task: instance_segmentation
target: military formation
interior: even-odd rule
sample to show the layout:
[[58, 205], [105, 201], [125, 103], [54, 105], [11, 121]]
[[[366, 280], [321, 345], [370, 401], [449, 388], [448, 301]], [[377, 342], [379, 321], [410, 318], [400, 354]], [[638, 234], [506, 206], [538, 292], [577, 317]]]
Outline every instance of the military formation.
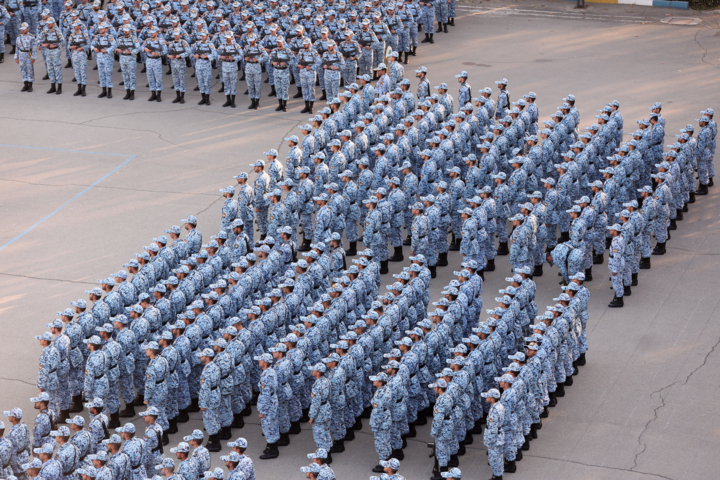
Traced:
[[[511, 102], [507, 79], [497, 81], [497, 99], [487, 87], [474, 99], [466, 71], [457, 75], [458, 107], [444, 82], [432, 93], [425, 66], [419, 69], [417, 93], [409, 92], [409, 81], [380, 77], [378, 95], [350, 87], [299, 129], [303, 138], [291, 134], [284, 163], [273, 148], [219, 193], [224, 197], [218, 232], [205, 242], [194, 215], [167, 229], [84, 298], [71, 302], [37, 339], [42, 347], [34, 408], [40, 410], [31, 435], [18, 408], [6, 413], [13, 428], [0, 447], [10, 458], [6, 475], [55, 477], [34, 468], [61, 469], [62, 474], [125, 480], [128, 467], [138, 479], [155, 474], [187, 479], [251, 478], [243, 438], [228, 444], [233, 450], [224, 460], [231, 472], [209, 468], [209, 452], [217, 452], [255, 407], [267, 443], [260, 460], [274, 459], [307, 422], [317, 448], [302, 471], [309, 478], [335, 478], [329, 465], [368, 420], [379, 461], [373, 472], [395, 479], [409, 438], [416, 437], [416, 426], [432, 423], [436, 478], [460, 478], [459, 458], [476, 435], [482, 434], [495, 480], [514, 471], [549, 414], [586, 360], [589, 292], [583, 283], [592, 280], [592, 265], [603, 263], [606, 249], [615, 297], [610, 306], [622, 306], [641, 269], [650, 267], [650, 254], [665, 254], [665, 243], [691, 204], [713, 185], [716, 129], [712, 109], [702, 110], [697, 132], [688, 124], [667, 148], [660, 103], [655, 103], [626, 143], [619, 102], [608, 103], [582, 135], [573, 94], [546, 120], [541, 121], [534, 91]], [[495, 257], [508, 255], [514, 273], [481, 322], [484, 273], [495, 271]], [[563, 291], [541, 315], [536, 304], [534, 277], [543, 275], [543, 264], [558, 265]], [[182, 461], [177, 470], [162, 449], [191, 412], [200, 412], [208, 438], [198, 430], [171, 451]], [[437, 302], [430, 303], [429, 286], [451, 250], [459, 251], [463, 261]], [[382, 291], [382, 275], [388, 273], [388, 262], [405, 262], [403, 246], [410, 246], [409, 264]], [[143, 439], [119, 418], [133, 418], [139, 406], [147, 427]], [[60, 461], [60, 451], [78, 458], [72, 470]], [[89, 409], [88, 430], [81, 416], [69, 416]]]
[[[400, 0], [393, 2], [347, 0], [262, 2], [255, 1], [207, 0], [149, 1], [113, 0], [103, 9], [104, 0], [54, 0], [40, 4], [37, 0], [4, 0], [0, 5], [0, 33], [12, 47], [11, 53], [20, 67], [24, 92], [33, 92], [35, 60], [40, 52], [47, 72], [43, 79], [52, 83], [48, 94], [61, 94], [63, 84], [62, 51], [67, 61], [65, 68], [72, 68], [77, 88], [74, 96], [86, 96], [88, 62], [94, 58], [101, 88], [100, 98], [113, 98], [113, 72], [117, 61], [125, 90], [124, 100], [134, 100], [139, 65], [147, 76], [147, 85], [151, 93], [149, 101], [162, 101], [163, 75], [171, 76], [176, 103], [184, 104], [188, 70], [192, 70], [201, 98], [199, 105], [211, 105], [211, 82], [214, 70], [227, 100], [222, 106], [236, 108], [237, 82], [245, 80], [250, 101], [249, 109], [259, 109], [263, 71], [271, 88], [269, 96], [278, 98], [277, 111], [286, 111], [291, 85], [295, 84], [297, 92], [292, 98], [303, 98], [305, 106], [301, 113], [313, 113], [317, 85], [322, 92], [321, 100], [337, 98], [341, 86], [360, 88], [356, 81], [369, 82], [379, 78], [377, 89], [386, 93], [403, 79], [403, 66], [417, 51], [419, 30], [426, 36], [420, 43], [434, 43], [434, 33], [448, 33], [448, 26], [454, 26], [456, 0], [439, 1]], [[0, 64], [5, 60], [3, 43], [0, 47]]]

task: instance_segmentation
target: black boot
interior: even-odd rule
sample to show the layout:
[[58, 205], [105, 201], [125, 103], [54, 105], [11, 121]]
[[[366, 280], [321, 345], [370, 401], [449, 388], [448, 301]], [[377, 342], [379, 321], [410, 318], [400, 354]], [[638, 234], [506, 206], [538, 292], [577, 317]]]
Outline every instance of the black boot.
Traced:
[[588, 282], [593, 280], [592, 273], [592, 267], [588, 268], [590, 269], [585, 269], [584, 274], [585, 272], [585, 281]]
[[219, 433], [219, 438], [220, 440], [224, 440], [231, 439], [232, 437], [231, 427], [229, 426], [225, 426], [227, 427], [222, 427]]
[[449, 24], [445, 23], [443, 25], [443, 31], [444, 33], [448, 33], [447, 27], [448, 25]]
[[322, 95], [320, 99], [319, 99], [320, 101], [327, 100], [327, 95], [325, 90], [320, 90], [322, 91]]
[[243, 415], [241, 414], [233, 414], [233, 421], [231, 425], [229, 426], [232, 428], [243, 428], [245, 424]]
[[230, 97], [231, 102], [230, 106], [232, 107], [230, 108], [236, 108], [235, 100], [236, 96], [237, 95], [231, 95]]
[[630, 285], [626, 286], [624, 284], [624, 296], [631, 296], [632, 292], [631, 290], [631, 286]]
[[81, 88], [82, 86], [81, 96], [84, 97], [86, 96], [86, 85], [82, 85]]
[[192, 413], [199, 412], [200, 410], [199, 403], [199, 399], [197, 398], [193, 398], [195, 399], [191, 399], [191, 403], [187, 410], [188, 412]]
[[388, 260], [384, 260], [386, 261], [381, 261], [381, 266], [380, 273], [383, 274], [389, 273], [388, 272]]
[[499, 256], [505, 256], [509, 254], [509, 251], [507, 242], [500, 242], [497, 251], [496, 255]]
[[471, 431], [466, 431], [465, 441], [465, 445], [471, 445], [474, 443], [474, 439], [472, 434]]
[[177, 418], [177, 422], [180, 423], [187, 423], [189, 420], [189, 416], [187, 410], [188, 409], [179, 409], [179, 414]]
[[161, 93], [162, 93], [161, 91], [157, 91], [156, 94], [156, 100], [157, 102], [161, 102]]
[[310, 105], [309, 110], [307, 113], [312, 114], [314, 113], [314, 101], [310, 101], [309, 104]]
[[488, 272], [496, 271], [495, 270], [495, 260], [494, 258], [492, 259], [487, 260], [486, 266], [484, 270]]
[[221, 82], [221, 86], [217, 93], [223, 93], [224, 91], [224, 83]]
[[170, 103], [176, 104], [180, 102], [180, 92], [178, 91], [176, 91], [176, 98]]
[[255, 107], [255, 99], [251, 99], [251, 103], [248, 107], [248, 109], [254, 109]]
[[655, 255], [663, 255], [667, 252], [665, 246], [666, 242], [658, 242], [653, 250], [652, 254]]
[[689, 203], [684, 203], [682, 210], [683, 213], [687, 213], [689, 211], [688, 204]]
[[676, 221], [680, 221], [684, 220], [683, 209], [676, 209]]
[[302, 98], [303, 94], [302, 93], [301, 87], [297, 87], [297, 93], [291, 98]]
[[306, 252], [311, 250], [311, 239], [306, 237], [304, 237], [303, 243], [298, 247], [298, 251], [301, 252]]
[[58, 84], [57, 86], [56, 95], [58, 95], [62, 94], [62, 84]]
[[339, 440], [335, 442], [334, 443], [329, 452], [332, 453], [341, 453], [345, 451], [344, 440]]
[[442, 23], [440, 22], [438, 22], [437, 31], [436, 29], [435, 33], [442, 33], [443, 31], [442, 27]]
[[709, 178], [708, 187], [710, 187], [714, 186], [713, 177], [711, 177]]
[[564, 383], [558, 383], [557, 386], [557, 388], [555, 392], [556, 397], [564, 397], [565, 395]]
[[346, 441], [352, 441], [355, 439], [355, 435], [354, 430], [355, 429], [350, 428], [346, 429], [346, 433], [344, 439]]
[[140, 73], [146, 73], [147, 71], [146, 66], [147, 65], [143, 64], [143, 67]]
[[509, 473], [515, 473], [516, 471], [516, 465], [514, 460], [512, 461], [507, 461], [507, 459], [504, 463], [504, 472]]
[[81, 395], [73, 396], [72, 399], [72, 405], [69, 410], [70, 413], [78, 413], [83, 411], [82, 393]]
[[138, 406], [145, 407], [143, 395], [142, 394], [138, 394], [133, 401], [133, 406]]
[[241, 414], [243, 417], [247, 417], [251, 415], [252, 415], [252, 409], [250, 405], [246, 405], [245, 409], [241, 412]]
[[632, 281], [631, 286], [637, 286], [638, 284], [638, 273], [633, 273], [631, 274], [632, 278]]
[[549, 392], [549, 403], [547, 407], [544, 407], [544, 409], [540, 416], [540, 418], [547, 418], [549, 415], [549, 410], [546, 408], [550, 407], [551, 408], [556, 406], [557, 404], [557, 397], [556, 392]]
[[671, 219], [670, 221], [670, 225], [668, 229], [671, 230], [677, 230], [676, 219]]
[[439, 253], [439, 256], [437, 266], [443, 267], [448, 265], [447, 257], [448, 253], [446, 252], [442, 253]]
[[110, 87], [108, 87], [107, 94], [107, 98], [110, 99], [112, 98], [112, 88]]
[[390, 257], [388, 261], [395, 262], [400, 262], [404, 260], [404, 257], [402, 251], [402, 246], [398, 246], [400, 247], [394, 247], [394, 256]]
[[327, 465], [329, 465], [333, 463], [332, 455], [328, 452], [324, 463]]
[[43, 81], [48, 80], [49, 80], [49, 76], [46, 72], [46, 74], [42, 79]]
[[180, 92], [180, 98], [179, 102], [180, 104], [184, 104], [185, 102], [185, 98], [184, 100], [185, 94], [185, 92]]
[[271, 87], [271, 91], [269, 95], [267, 96], [272, 97], [277, 95], [277, 93], [274, 85], [272, 86]]
[[690, 192], [689, 195], [689, 203], [691, 204], [695, 203], [696, 199], [695, 196], [695, 192]]
[[405, 59], [403, 63], [407, 65], [408, 63], [408, 58], [409, 54], [408, 52], [404, 52]]
[[132, 100], [131, 101], [135, 99], [135, 90], [130, 90], [130, 95], [128, 99], [128, 100]]
[[291, 425], [288, 434], [295, 435], [300, 434], [302, 430], [301, 429], [300, 423], [301, 422], [297, 421], [295, 422], [291, 422]]
[[536, 265], [533, 272], [533, 277], [539, 277], [543, 275], [543, 264], [539, 264], [541, 265]]
[[451, 455], [447, 465], [448, 468], [453, 468], [459, 466], [459, 461], [458, 454], [455, 454]]
[[279, 447], [280, 446], [288, 446], [290, 443], [290, 441], [288, 433], [280, 433], [280, 439], [276, 443], [275, 445]]
[[650, 257], [641, 257], [640, 263], [639, 264], [639, 268], [642, 269], [650, 269], [651, 267]]
[[211, 105], [211, 101], [210, 94], [206, 94], [205, 99], [205, 104], [206, 106], [210, 106]]
[[51, 94], [56, 92], [56, 85], [57, 84], [53, 83], [51, 84], [51, 88], [46, 92], [47, 94]]
[[[349, 249], [345, 251], [346, 257], [349, 256], [353, 256], [357, 255], [357, 241], [353, 241], [355, 242], [348, 242], [350, 243], [350, 247]], [[402, 256], [402, 251], [401, 254]]]
[[579, 357], [578, 358], [577, 363], [579, 366], [583, 366], [586, 364], [586, 360], [585, 353], [581, 353]]
[[109, 429], [119, 428], [121, 424], [119, 418], [119, 412], [115, 412], [110, 414], [110, 420], [107, 426], [108, 426]]
[[170, 66], [168, 70], [166, 73], [166, 75], [172, 75], [172, 70]]
[[409, 234], [404, 241], [403, 239], [403, 245], [406, 246], [410, 246], [411, 244], [411, 237]]
[[434, 266], [429, 266], [429, 270], [431, 271], [431, 278], [436, 278], [437, 274], [436, 269], [438, 267]]
[[219, 452], [221, 449], [221, 445], [219, 439], [219, 434], [214, 434], [216, 435], [209, 435], [208, 443], [206, 447], [209, 452]]
[[148, 100], [149, 101], [153, 101], [157, 100], [157, 95], [155, 91], [151, 91], [151, 95]]
[[287, 100], [282, 100], [282, 110], [283, 112], [287, 112]]
[[[68, 58], [67, 61], [67, 62], [64, 68], [72, 68], [72, 60]], [[15, 52], [10, 52], [11, 54]], [[14, 51], [14, 46], [13, 49]]]
[[425, 33], [425, 39], [420, 42], [422, 43], [430, 43], [430, 37], [428, 33]]
[[614, 297], [612, 301], [608, 306], [608, 307], [613, 308], [622, 308], [624, 305], [623, 297], [619, 297], [615, 296]]
[[573, 385], [574, 381], [571, 374], [566, 377], [566, 380], [563, 385], [568, 387]]
[[231, 104], [231, 100], [230, 95], [226, 95], [226, 102], [221, 106], [224, 107], [229, 107]]
[[27, 92], [29, 87], [28, 86], [29, 82], [25, 81], [24, 80], [24, 85], [22, 89], [21, 88], [21, 92]]
[[278, 107], [274, 110], [277, 111], [281, 111], [283, 110], [282, 101], [283, 100], [278, 100]]
[[130, 418], [134, 417], [136, 413], [135, 412], [134, 406], [131, 401], [130, 403], [126, 403], [126, 408], [122, 411], [119, 414], [120, 417], [125, 418]]
[[599, 264], [603, 264], [604, 260], [604, 256], [602, 253], [593, 256], [593, 264], [597, 265]]
[[168, 431], [167, 429], [168, 434], [173, 434], [178, 432], [177, 421], [177, 417], [176, 417], [172, 419], [168, 419], [169, 426]]
[[402, 461], [403, 459], [404, 461], [404, 453], [403, 449], [398, 449], [395, 454], [394, 457], [395, 458]]
[[300, 113], [307, 113], [309, 109], [309, 101], [306, 100], [304, 101], [305, 107]]

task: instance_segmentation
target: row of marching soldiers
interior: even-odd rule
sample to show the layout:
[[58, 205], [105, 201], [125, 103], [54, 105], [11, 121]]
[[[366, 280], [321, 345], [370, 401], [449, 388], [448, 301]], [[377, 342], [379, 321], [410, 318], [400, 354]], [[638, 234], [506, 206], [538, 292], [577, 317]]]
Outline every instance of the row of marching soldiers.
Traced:
[[[515, 270], [514, 276], [505, 280], [511, 284], [500, 292], [497, 308], [486, 311], [490, 316], [483, 322], [475, 321], [467, 326], [464, 337], [436, 350], [438, 361], [431, 363], [434, 367], [424, 372], [423, 379], [431, 378], [430, 390], [419, 386], [409, 393], [411, 399], [415, 394], [420, 402], [435, 401], [432, 410], [418, 410], [418, 419], [427, 414], [433, 414], [431, 435], [435, 438], [436, 469], [434, 479], [438, 480], [459, 463], [458, 455], [464, 455], [466, 445], [473, 443], [473, 434], [484, 432], [484, 440], [493, 474], [492, 480], [501, 479], [504, 471], [512, 474], [542, 427], [542, 419], [549, 416], [548, 407], [555, 407], [581, 366], [585, 364], [587, 312], [590, 293], [583, 285], [584, 273], [577, 273], [544, 314], [539, 315], [534, 301], [535, 285], [530, 276], [530, 266]], [[428, 314], [429, 321], [437, 326], [422, 339], [410, 336], [399, 365], [389, 364], [390, 371], [410, 370], [417, 361], [411, 352], [431, 351], [443, 329], [450, 335], [448, 317], [458, 318], [464, 299], [456, 287], [448, 286], [445, 291], [448, 307]], [[381, 373], [373, 379], [380, 382], [387, 379]], [[386, 383], [392, 387], [394, 375]], [[381, 396], [379, 388], [375, 400]]]
[[[37, 426], [51, 421], [52, 417], [48, 412], [48, 395], [42, 392], [38, 397], [30, 399], [39, 412], [34, 424], [32, 441], [28, 426], [22, 421], [23, 413], [18, 407], [4, 413], [11, 425], [8, 435], [4, 437], [5, 425], [0, 420], [0, 460], [3, 466], [0, 475], [9, 480], [26, 480], [33, 477], [42, 480], [65, 480], [69, 479], [98, 480], [127, 480], [152, 478], [158, 480], [164, 476], [170, 479], [183, 480], [197, 480], [201, 478], [221, 480], [225, 477], [221, 469], [210, 470], [210, 453], [203, 443], [205, 435], [201, 430], [195, 430], [170, 451], [179, 461], [177, 467], [174, 460], [165, 456], [161, 438], [163, 431], [156, 421], [160, 412], [153, 406], [140, 414], [146, 425], [144, 433], [137, 431], [134, 424], [128, 423], [112, 432], [107, 428], [108, 418], [103, 412], [104, 406], [102, 400], [95, 399], [85, 404], [92, 416], [86, 429], [86, 420], [79, 415], [67, 420], [65, 425], [52, 424], [52, 430], [42, 435]], [[229, 471], [227, 480], [255, 480], [254, 462], [244, 453], [248, 445], [246, 440], [241, 437], [227, 445], [233, 449], [222, 459]]]

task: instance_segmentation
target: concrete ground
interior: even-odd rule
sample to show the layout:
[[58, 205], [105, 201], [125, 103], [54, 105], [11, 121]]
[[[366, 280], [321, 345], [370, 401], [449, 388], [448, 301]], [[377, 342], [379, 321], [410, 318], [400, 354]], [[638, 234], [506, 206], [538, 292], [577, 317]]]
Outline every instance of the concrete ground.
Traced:
[[[289, 113], [276, 114], [274, 100], [263, 97], [260, 111], [247, 111], [248, 98], [238, 94], [238, 109], [220, 108], [222, 95], [214, 92], [212, 107], [198, 107], [199, 94], [189, 91], [185, 106], [172, 105], [171, 78], [166, 76], [164, 102], [148, 104], [144, 75], [140, 76], [136, 102], [122, 101], [123, 89], [116, 85], [114, 100], [98, 99], [97, 73], [91, 71], [87, 98], [73, 98], [74, 84], [67, 82], [63, 96], [46, 96], [47, 82], [37, 81], [33, 94], [22, 93], [18, 69], [9, 58], [0, 68], [2, 136], [0, 147], [0, 321], [1, 338], [0, 408], [22, 407], [29, 425], [35, 416], [27, 399], [35, 394], [36, 366], [40, 348], [33, 338], [61, 310], [130, 258], [153, 238], [189, 214], [197, 215], [206, 240], [219, 227], [221, 198], [218, 189], [234, 183], [233, 177], [271, 147], [287, 152], [282, 138], [298, 131], [296, 125], [307, 123], [298, 100], [289, 101]], [[709, 196], [698, 199], [668, 244], [668, 255], [652, 258], [652, 270], [643, 272], [624, 309], [610, 311], [606, 306], [612, 297], [605, 264], [595, 268], [590, 309], [588, 362], [548, 419], [512, 479], [704, 479], [716, 477], [719, 466], [720, 431], [718, 390], [720, 374], [717, 270], [720, 264], [719, 194], [714, 188]], [[619, 99], [628, 132], [655, 101], [663, 102], [668, 139], [706, 107], [720, 107], [717, 84], [720, 50], [717, 14], [616, 5], [591, 5], [586, 11], [575, 11], [573, 2], [515, 3], [493, 0], [459, 5], [457, 24], [448, 34], [435, 34], [435, 45], [422, 44], [406, 69], [415, 89], [414, 69], [426, 64], [431, 82], [455, 84], [454, 74], [467, 69], [474, 91], [506, 76], [513, 101], [531, 90], [537, 93], [542, 119], [549, 115], [568, 93], [576, 94], [583, 128], [606, 102]], [[308, 424], [274, 462], [256, 461], [258, 479], [301, 478], [299, 470], [314, 447]], [[377, 459], [367, 424], [332, 465], [339, 478], [366, 478]], [[430, 426], [423, 426], [409, 443], [401, 472], [409, 479], [428, 478], [432, 464], [427, 456]], [[460, 465], [468, 478], [490, 477], [482, 441], [478, 436]], [[499, 257], [497, 271], [488, 275], [483, 298], [489, 307], [510, 270], [506, 257]], [[538, 282], [537, 302], [541, 309], [559, 293], [555, 269], [548, 268]], [[249, 439], [249, 454], [257, 459], [264, 446], [256, 416], [237, 434]], [[430, 289], [435, 300], [461, 262], [456, 252], [451, 253], [451, 267], [441, 268]], [[677, 22], [700, 17], [699, 26], [663, 25], [670, 18]], [[181, 431], [202, 427], [198, 413]], [[45, 69], [39, 61], [35, 72], [40, 79]], [[401, 264], [392, 264], [391, 273], [399, 272]], [[217, 454], [212, 465], [221, 465]]]

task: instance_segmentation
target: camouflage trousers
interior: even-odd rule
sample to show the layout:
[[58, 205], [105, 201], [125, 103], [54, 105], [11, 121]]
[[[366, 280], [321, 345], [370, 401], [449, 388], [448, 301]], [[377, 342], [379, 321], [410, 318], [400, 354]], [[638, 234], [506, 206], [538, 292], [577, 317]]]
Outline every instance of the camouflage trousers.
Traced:
[[214, 435], [218, 433], [221, 427], [219, 413], [218, 408], [208, 408], [204, 411], [202, 411], [202, 418], [205, 429], [208, 433], [208, 435]]
[[34, 66], [31, 61], [31, 58], [29, 54], [24, 52], [19, 52], [19, 63], [20, 71], [22, 78], [23, 82], [34, 82]]
[[385, 461], [389, 459], [392, 454], [392, 451], [390, 439], [390, 430], [381, 430], [373, 433], [374, 437], [375, 448], [379, 458], [381, 461]]
[[56, 48], [54, 49], [46, 49], [44, 55], [47, 72], [51, 83], [63, 84], [62, 71], [61, 48]]
[[171, 60], [171, 67], [173, 83], [174, 90], [178, 92], [186, 93], [186, 63], [184, 58], [180, 58]]
[[120, 55], [120, 63], [125, 90], [136, 90], [136, 72], [137, 68], [136, 57], [133, 55]]
[[100, 84], [101, 87], [113, 88], [112, 78], [114, 61], [113, 55], [108, 53], [97, 53], [96, 58], [98, 69]]
[[313, 423], [312, 428], [314, 441], [318, 449], [322, 448], [328, 450], [332, 447], [333, 442], [332, 437], [330, 433], [330, 422], [325, 422], [321, 423]]
[[149, 86], [151, 92], [161, 92], [163, 89], [163, 75], [162, 62], [160, 58], [148, 58], [146, 62], [147, 75]]
[[78, 85], [87, 85], [87, 56], [84, 50], [72, 50], [71, 54], [72, 60], [72, 66], [75, 77], [77, 81]]
[[[315, 85], [316, 75], [314, 70], [312, 68], [308, 69], [303, 69], [299, 71], [299, 80], [304, 101], [309, 101], [313, 102], [316, 100], [315, 89]], [[302, 215], [301, 218], [302, 221]]]

